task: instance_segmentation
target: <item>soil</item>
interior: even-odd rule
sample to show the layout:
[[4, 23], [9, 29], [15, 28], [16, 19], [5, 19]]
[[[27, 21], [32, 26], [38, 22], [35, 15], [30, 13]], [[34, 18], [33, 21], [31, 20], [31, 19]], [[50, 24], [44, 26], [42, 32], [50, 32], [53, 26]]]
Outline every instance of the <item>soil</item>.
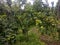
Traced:
[[60, 41], [55, 41], [51, 39], [50, 39], [46, 36], [40, 36], [41, 41], [44, 42], [45, 42], [46, 45], [60, 45]]

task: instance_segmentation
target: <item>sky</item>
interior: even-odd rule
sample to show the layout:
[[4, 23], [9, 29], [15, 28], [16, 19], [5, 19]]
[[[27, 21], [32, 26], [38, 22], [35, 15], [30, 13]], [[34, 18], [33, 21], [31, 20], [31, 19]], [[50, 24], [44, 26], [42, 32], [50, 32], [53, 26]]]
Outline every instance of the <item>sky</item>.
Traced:
[[[54, 6], [56, 6], [56, 2], [57, 4], [58, 0], [48, 0], [49, 6], [51, 6], [51, 2], [54, 2]], [[45, 0], [42, 1], [45, 2]]]
[[[51, 2], [55, 1], [54, 2], [54, 6], [56, 6], [56, 3], [59, 1], [57, 0], [48, 0], [49, 6], [51, 6]], [[28, 2], [32, 2], [30, 3], [33, 4], [33, 0], [27, 0], [27, 4]], [[45, 0], [41, 0], [44, 2], [45, 4]], [[13, 1], [15, 0], [11, 0]]]
[[[56, 3], [59, 1], [57, 0], [48, 0], [49, 6], [51, 6], [51, 2], [55, 1], [54, 2], [54, 6], [56, 6]], [[29, 0], [26, 2], [31, 2], [33, 5], [33, 0]], [[44, 2], [45, 4], [45, 0], [41, 0]]]

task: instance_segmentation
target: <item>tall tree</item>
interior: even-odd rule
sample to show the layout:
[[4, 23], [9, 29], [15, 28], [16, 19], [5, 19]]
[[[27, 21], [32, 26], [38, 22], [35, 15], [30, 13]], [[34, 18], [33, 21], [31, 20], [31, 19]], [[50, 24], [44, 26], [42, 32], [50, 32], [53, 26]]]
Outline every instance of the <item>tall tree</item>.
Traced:
[[60, 0], [58, 0], [57, 7], [57, 18], [60, 19]]
[[54, 13], [54, 1], [51, 2], [52, 8], [52, 13]]
[[11, 7], [12, 1], [11, 0], [7, 0], [7, 3], [9, 7]]
[[38, 1], [35, 0], [33, 4], [33, 9], [36, 11], [42, 11], [42, 0], [36, 0]]
[[46, 5], [49, 6], [48, 0], [44, 0], [46, 1]]
[[21, 6], [25, 5], [27, 0], [17, 0], [17, 2], [19, 6], [19, 12], [21, 10]]

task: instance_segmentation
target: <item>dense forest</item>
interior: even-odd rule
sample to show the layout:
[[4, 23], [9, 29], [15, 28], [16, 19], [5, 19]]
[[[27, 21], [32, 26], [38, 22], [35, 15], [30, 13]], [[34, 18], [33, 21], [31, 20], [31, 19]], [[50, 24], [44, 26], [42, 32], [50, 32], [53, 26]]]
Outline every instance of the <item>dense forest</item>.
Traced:
[[13, 0], [15, 1], [9, 0], [0, 0], [0, 45], [60, 45], [60, 0], [58, 0], [57, 4], [55, 5], [57, 6], [54, 6], [54, 2], [52, 0], [51, 5], [53, 6], [49, 6], [48, 0], [45, 0], [46, 3], [45, 3], [41, 0], [31, 0], [33, 1], [33, 5], [30, 1], [28, 4], [27, 0]]

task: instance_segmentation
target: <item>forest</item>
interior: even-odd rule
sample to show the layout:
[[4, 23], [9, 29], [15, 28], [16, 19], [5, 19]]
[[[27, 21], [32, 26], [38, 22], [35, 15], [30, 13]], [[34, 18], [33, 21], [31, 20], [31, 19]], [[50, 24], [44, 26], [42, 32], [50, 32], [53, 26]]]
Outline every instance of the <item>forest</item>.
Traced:
[[54, 1], [51, 2], [51, 6], [49, 6], [49, 4], [48, 0], [45, 0], [45, 4], [42, 0], [32, 0], [33, 3], [29, 2], [30, 3], [26, 2], [29, 0], [13, 0], [15, 1], [11, 0], [0, 0], [0, 45], [60, 45], [60, 0], [58, 0], [57, 4], [56, 5], [55, 7], [54, 5]]

